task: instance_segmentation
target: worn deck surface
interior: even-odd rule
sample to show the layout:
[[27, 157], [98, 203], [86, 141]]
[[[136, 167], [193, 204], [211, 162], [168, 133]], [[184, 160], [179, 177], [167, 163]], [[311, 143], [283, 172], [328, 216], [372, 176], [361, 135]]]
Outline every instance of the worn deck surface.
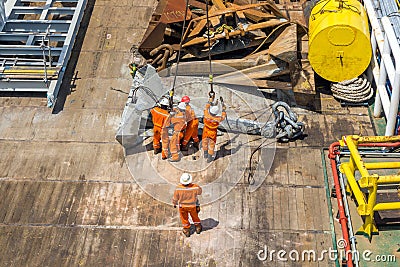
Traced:
[[313, 249], [318, 253], [332, 246], [332, 233], [320, 150], [345, 134], [373, 135], [373, 130], [366, 108], [341, 108], [331, 96], [321, 94], [322, 109], [318, 112], [296, 109], [307, 126], [307, 137], [294, 143], [278, 145], [271, 172], [257, 192], [249, 193], [243, 178], [228, 195], [213, 203], [202, 207], [201, 218], [206, 229], [202, 234], [184, 238], [176, 210], [151, 198], [139, 188], [127, 168], [122, 148], [114, 138], [131, 83], [127, 66], [130, 46], [139, 42], [146, 29], [155, 0], [98, 0], [89, 2], [85, 23], [88, 27], [79, 34], [84, 43], [77, 46], [66, 80], [76, 77], [68, 84], [64, 84], [65, 105], [58, 105], [53, 115], [47, 107], [44, 97], [0, 97], [0, 266], [334, 266], [327, 258], [320, 262], [282, 262], [275, 260], [260, 261], [256, 254], [266, 247], [270, 250], [302, 251]]

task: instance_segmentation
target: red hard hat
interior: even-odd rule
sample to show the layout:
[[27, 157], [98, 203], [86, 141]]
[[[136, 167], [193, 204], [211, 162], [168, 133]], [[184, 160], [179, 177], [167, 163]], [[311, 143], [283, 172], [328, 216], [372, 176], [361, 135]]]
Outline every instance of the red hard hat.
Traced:
[[190, 102], [190, 100], [189, 96], [186, 95], [182, 97], [181, 102], [188, 103]]

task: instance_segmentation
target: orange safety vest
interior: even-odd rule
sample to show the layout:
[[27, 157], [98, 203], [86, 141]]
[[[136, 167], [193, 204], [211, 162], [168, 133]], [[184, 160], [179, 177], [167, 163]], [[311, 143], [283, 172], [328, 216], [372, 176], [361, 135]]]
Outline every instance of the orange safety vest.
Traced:
[[164, 125], [167, 120], [169, 116], [169, 112], [157, 106], [152, 109], [151, 110], [153, 125], [161, 128], [165, 127]]
[[174, 127], [174, 131], [176, 132], [180, 132], [183, 131], [186, 127], [187, 123], [186, 122], [186, 116], [185, 112], [180, 111], [179, 109], [175, 109], [175, 114], [170, 116], [168, 121], [167, 123], [168, 127], [171, 123]]
[[198, 203], [198, 199], [197, 196], [202, 194], [202, 189], [199, 185], [195, 184], [190, 184], [186, 186], [185, 186], [181, 184], [179, 185], [178, 185], [174, 193], [172, 201], [174, 205], [178, 205], [178, 203], [180, 207], [189, 207], [194, 206]]
[[197, 119], [194, 111], [189, 104], [188, 106], [187, 104], [186, 109], [186, 118], [187, 122], [193, 121], [193, 120]]
[[209, 113], [209, 109], [211, 105], [210, 103], [207, 103], [205, 107], [203, 120], [205, 127], [207, 127], [209, 129], [216, 130], [221, 122], [225, 119], [226, 115], [226, 112], [224, 111], [222, 112], [222, 116], [215, 116]]

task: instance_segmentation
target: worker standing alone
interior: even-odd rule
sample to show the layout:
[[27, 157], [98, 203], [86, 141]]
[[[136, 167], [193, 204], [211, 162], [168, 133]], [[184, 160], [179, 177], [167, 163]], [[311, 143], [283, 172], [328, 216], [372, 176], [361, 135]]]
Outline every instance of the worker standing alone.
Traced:
[[185, 173], [184, 172], [180, 178], [180, 183], [177, 187], [174, 193], [172, 201], [174, 207], [178, 206], [181, 220], [183, 227], [183, 232], [188, 238], [190, 235], [190, 230], [189, 213], [196, 228], [196, 233], [199, 234], [202, 230], [201, 222], [198, 216], [199, 208], [198, 203], [198, 195], [202, 195], [202, 189], [199, 185], [192, 183], [193, 179], [191, 174]]
[[218, 99], [216, 103], [213, 103], [214, 99], [214, 94], [209, 100], [205, 107], [203, 120], [204, 124], [203, 132], [202, 137], [202, 147], [204, 155], [204, 158], [207, 158], [207, 162], [212, 162], [213, 158], [215, 147], [217, 136], [217, 129], [219, 125], [226, 117], [226, 111], [225, 113], [226, 107], [222, 102], [222, 112], [221, 116], [216, 115], [219, 113]]
[[186, 128], [186, 104], [184, 103], [179, 103], [177, 108], [174, 109], [174, 112], [171, 113], [169, 120], [166, 125], [173, 125], [174, 132], [171, 138], [170, 144], [171, 162], [176, 162], [180, 161], [180, 154], [179, 156], [180, 148], [180, 143], [184, 136], [184, 131]]
[[[167, 159], [168, 155], [168, 146], [169, 140], [168, 131], [166, 128], [166, 124], [169, 117], [168, 107], [169, 105], [169, 100], [164, 97], [151, 111], [153, 126], [153, 144], [154, 154], [158, 154], [162, 151], [162, 159]], [[161, 148], [160, 139], [162, 142], [162, 149]]]
[[198, 131], [199, 121], [195, 114], [194, 110], [191, 108], [190, 104], [190, 100], [189, 96], [183, 96], [181, 100], [181, 103], [185, 103], [186, 107], [186, 111], [187, 125], [182, 144], [182, 150], [187, 150], [187, 146], [191, 138], [192, 138], [194, 143], [194, 147], [198, 148], [199, 140], [198, 135]]

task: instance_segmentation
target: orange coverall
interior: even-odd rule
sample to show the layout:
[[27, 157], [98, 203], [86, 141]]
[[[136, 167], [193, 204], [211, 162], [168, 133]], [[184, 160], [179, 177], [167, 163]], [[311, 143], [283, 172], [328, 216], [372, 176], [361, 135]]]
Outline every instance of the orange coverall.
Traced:
[[226, 117], [226, 112], [222, 110], [222, 116], [215, 116], [209, 113], [209, 109], [211, 105], [211, 101], [209, 101], [205, 106], [203, 122], [204, 122], [204, 125], [202, 137], [202, 147], [204, 152], [208, 152], [209, 155], [213, 155], [214, 153], [215, 146], [217, 137], [217, 129], [221, 121], [223, 121]]
[[199, 122], [198, 117], [197, 119], [194, 111], [189, 104], [186, 107], [187, 129], [186, 127], [186, 129], [184, 137], [182, 144], [184, 146], [186, 146], [190, 140], [190, 138], [193, 138], [193, 141], [197, 143], [199, 142], [198, 133], [198, 128]]
[[187, 229], [190, 228], [190, 224], [188, 218], [189, 213], [195, 225], [197, 225], [201, 223], [200, 219], [196, 210], [196, 204], [198, 200], [197, 196], [202, 194], [202, 188], [198, 185], [192, 183], [186, 186], [181, 184], [177, 186], [173, 196], [172, 203], [179, 206], [179, 210], [180, 216], [182, 222], [183, 228]]
[[186, 114], [178, 109], [175, 110], [175, 115], [171, 115], [168, 122], [167, 123], [168, 125], [172, 124], [174, 128], [174, 130], [170, 143], [170, 148], [171, 156], [172, 160], [179, 160], [180, 142], [184, 135], [183, 131], [185, 130], [186, 126]]
[[166, 124], [167, 120], [169, 117], [169, 112], [157, 106], [150, 110], [152, 115], [153, 129], [153, 146], [154, 150], [158, 149], [161, 147], [160, 140], [162, 140], [162, 157], [167, 159], [168, 155], [168, 142], [169, 144], [168, 130], [164, 127], [168, 126]]

